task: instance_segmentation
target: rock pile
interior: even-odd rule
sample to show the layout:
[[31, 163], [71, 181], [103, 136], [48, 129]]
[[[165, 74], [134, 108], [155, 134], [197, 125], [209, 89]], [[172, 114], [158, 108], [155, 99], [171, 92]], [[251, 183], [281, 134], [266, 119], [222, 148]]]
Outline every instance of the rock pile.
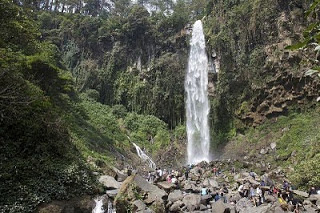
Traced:
[[[208, 163], [203, 162], [189, 169], [183, 167], [180, 172], [174, 171], [177, 182], [171, 183], [167, 181], [165, 176], [160, 177], [153, 182], [149, 182], [140, 174], [134, 174], [126, 179], [127, 184], [121, 186], [120, 191], [115, 201], [117, 208], [117, 212], [121, 212], [123, 205], [127, 205], [127, 210], [129, 209], [134, 212], [207, 212], [222, 213], [226, 212], [251, 213], [274, 213], [290, 212], [297, 207], [291, 203], [284, 205], [280, 204], [278, 196], [268, 191], [272, 191], [270, 185], [277, 186], [283, 184], [280, 176], [275, 176], [276, 172], [271, 171], [260, 176], [253, 172], [245, 169], [235, 169], [231, 160], [227, 161], [215, 161]], [[301, 191], [291, 190], [294, 194], [295, 198], [301, 201], [300, 211], [307, 212], [317, 212], [320, 208], [320, 195], [315, 195], [309, 196], [309, 194]], [[245, 182], [256, 189], [258, 185], [264, 192], [263, 201], [257, 203], [250, 198], [240, 196], [238, 189], [240, 184]], [[267, 184], [261, 186], [261, 182]]]

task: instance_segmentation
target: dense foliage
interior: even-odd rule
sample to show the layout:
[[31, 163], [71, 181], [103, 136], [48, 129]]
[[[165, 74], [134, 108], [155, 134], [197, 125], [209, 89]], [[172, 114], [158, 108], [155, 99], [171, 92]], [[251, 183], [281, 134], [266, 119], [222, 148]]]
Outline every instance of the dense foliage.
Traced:
[[[66, 199], [74, 196], [93, 192], [96, 184], [89, 168], [109, 166], [126, 157], [132, 146], [128, 139], [138, 144], [151, 154], [156, 154], [160, 147], [164, 148], [170, 144], [171, 138], [166, 121], [172, 127], [183, 122], [184, 114], [183, 85], [182, 80], [186, 62], [186, 34], [182, 31], [188, 20], [188, 14], [182, 1], [177, 2], [179, 6], [169, 17], [164, 14], [174, 6], [166, 7], [159, 5], [160, 10], [151, 16], [144, 7], [119, 1], [115, 2], [115, 8], [111, 11], [92, 6], [89, 1], [81, 10], [76, 3], [75, 10], [68, 4], [72, 1], [39, 2], [3, 0], [0, 4], [1, 21], [0, 26], [0, 132], [1, 180], [0, 191], [2, 195], [0, 201], [1, 212], [32, 212], [38, 204], [55, 199]], [[145, 116], [136, 113], [154, 114]], [[80, 13], [93, 15], [86, 17]], [[59, 2], [68, 6], [61, 6]]]
[[64, 113], [60, 107], [63, 96], [71, 97], [73, 93], [72, 77], [66, 73], [62, 66], [55, 46], [49, 43], [39, 41], [39, 33], [37, 23], [30, 18], [27, 11], [23, 10], [9, 1], [2, 1], [0, 5], [0, 11], [2, 18], [1, 25], [0, 52], [1, 56], [0, 71], [0, 121], [1, 173], [0, 177], [1, 181], [0, 190], [2, 195], [0, 201], [0, 212], [32, 212], [39, 203], [53, 199], [64, 199], [74, 195], [78, 195], [91, 192], [93, 180], [80, 154], [71, 142], [66, 128], [66, 124], [60, 116]]
[[274, 86], [271, 82], [276, 75], [286, 72], [294, 73], [298, 70], [303, 70], [308, 62], [299, 57], [291, 59], [283, 59], [285, 54], [290, 54], [285, 49], [287, 40], [298, 42], [301, 37], [302, 32], [296, 30], [306, 25], [306, 20], [303, 16], [304, 11], [308, 8], [310, 1], [280, 1], [272, 0], [262, 1], [258, 0], [254, 1], [237, 1], [231, 0], [225, 1], [213, 0], [208, 3], [208, 7], [212, 9], [204, 20], [206, 35], [208, 42], [209, 54], [214, 55], [214, 59], [218, 59], [221, 65], [216, 90], [217, 95], [212, 102], [211, 118], [213, 129], [212, 134], [212, 138], [217, 138], [215, 144], [223, 144], [233, 137], [237, 131], [241, 132], [244, 127], [242, 121], [239, 121], [237, 113], [250, 111], [250, 104], [266, 93], [268, 88]]

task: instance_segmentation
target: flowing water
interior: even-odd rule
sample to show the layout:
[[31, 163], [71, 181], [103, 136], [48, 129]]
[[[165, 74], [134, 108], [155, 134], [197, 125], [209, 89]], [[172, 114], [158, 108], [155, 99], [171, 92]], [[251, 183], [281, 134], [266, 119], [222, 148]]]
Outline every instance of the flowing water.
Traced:
[[99, 197], [94, 200], [96, 204], [94, 209], [93, 209], [92, 213], [103, 213], [105, 212], [103, 206], [103, 199], [105, 198], [101, 197]]
[[108, 206], [106, 211], [103, 207], [103, 204], [104, 196], [100, 196], [102, 197], [99, 197], [94, 200], [96, 204], [94, 209], [93, 209], [92, 213], [116, 213], [116, 209], [114, 209], [111, 201], [109, 199], [108, 202]]
[[187, 71], [185, 80], [186, 102], [187, 138], [188, 136], [188, 164], [194, 164], [203, 161], [209, 161], [209, 151], [210, 147], [209, 144], [210, 140], [208, 118], [209, 111], [208, 90], [208, 60], [205, 48], [205, 40], [203, 32], [202, 22], [198, 19], [193, 26], [192, 38], [190, 44], [191, 45]]
[[156, 165], [148, 155], [143, 152], [143, 151], [139, 146], [132, 142], [132, 143], [135, 147], [138, 155], [143, 161], [147, 162], [150, 168], [156, 169]]

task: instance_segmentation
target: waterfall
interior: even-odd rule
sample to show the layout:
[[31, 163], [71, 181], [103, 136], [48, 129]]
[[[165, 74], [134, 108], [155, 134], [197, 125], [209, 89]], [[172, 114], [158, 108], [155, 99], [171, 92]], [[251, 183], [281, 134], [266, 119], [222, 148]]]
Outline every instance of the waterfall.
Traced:
[[108, 202], [108, 207], [107, 211], [104, 210], [103, 205], [103, 201], [105, 197], [106, 196], [102, 196], [100, 197], [99, 197], [94, 200], [96, 204], [94, 209], [93, 209], [92, 213], [115, 213], [116, 211], [116, 209], [114, 209], [111, 201], [109, 199]]
[[103, 206], [103, 201], [104, 197], [99, 197], [94, 200], [96, 204], [95, 208], [93, 209], [92, 213], [103, 213], [105, 212]]
[[133, 142], [131, 143], [135, 146], [138, 156], [144, 161], [145, 161], [149, 163], [149, 167], [155, 169], [156, 169], [156, 165], [149, 156], [144, 153], [138, 145], [137, 145]]
[[187, 71], [185, 79], [186, 103], [187, 136], [188, 140], [188, 164], [194, 164], [203, 161], [209, 161], [210, 138], [209, 131], [208, 115], [210, 110], [209, 106], [208, 95], [208, 60], [205, 48], [205, 41], [202, 24], [200, 20], [197, 20], [193, 26], [192, 38], [190, 44], [191, 45]]

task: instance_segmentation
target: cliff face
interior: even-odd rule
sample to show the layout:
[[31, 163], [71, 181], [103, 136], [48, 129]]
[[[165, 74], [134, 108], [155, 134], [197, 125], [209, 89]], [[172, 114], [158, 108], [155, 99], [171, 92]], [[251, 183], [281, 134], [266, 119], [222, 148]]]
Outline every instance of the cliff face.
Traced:
[[285, 49], [288, 45], [294, 44], [301, 39], [303, 31], [308, 24], [303, 12], [308, 8], [310, 1], [280, 1], [274, 0], [245, 2], [239, 1], [218, 1], [213, 1], [212, 12], [205, 18], [206, 34], [208, 41], [208, 52], [212, 51], [218, 54], [212, 59], [220, 62], [220, 71], [216, 81], [213, 77], [211, 83], [212, 107], [211, 114], [213, 130], [213, 138], [216, 138], [215, 144], [219, 144], [228, 140], [236, 131], [240, 132], [246, 127], [260, 125], [268, 119], [288, 114], [291, 110], [304, 109], [315, 105], [319, 92], [319, 80], [304, 76], [304, 74], [311, 66], [310, 61], [316, 56], [312, 52], [303, 50], [293, 51]]

